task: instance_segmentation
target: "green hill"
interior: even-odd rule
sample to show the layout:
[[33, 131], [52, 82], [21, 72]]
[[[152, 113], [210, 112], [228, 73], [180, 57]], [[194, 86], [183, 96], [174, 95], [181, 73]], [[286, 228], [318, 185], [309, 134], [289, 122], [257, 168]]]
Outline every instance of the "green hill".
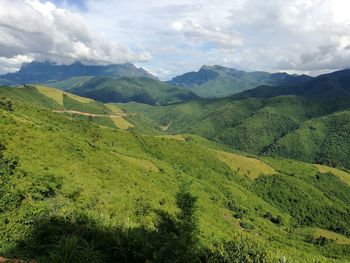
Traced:
[[127, 115], [118, 107], [94, 101], [90, 99], [77, 96], [54, 88], [43, 86], [27, 86], [20, 88], [13, 88], [1, 87], [1, 95], [13, 98], [22, 102], [33, 104], [37, 106], [46, 108], [61, 114], [64, 114], [75, 120], [87, 120], [98, 125], [114, 128], [127, 129], [134, 126], [125, 119]]
[[349, 141], [350, 139], [350, 111], [344, 111], [307, 121], [295, 130], [279, 140], [267, 150], [268, 154], [283, 156], [287, 156], [290, 158], [300, 159], [310, 162], [326, 164], [331, 166], [350, 167], [350, 162], [348, 157], [350, 153]]
[[165, 83], [154, 79], [146, 78], [121, 78], [117, 79], [110, 77], [96, 77], [84, 83], [77, 87], [70, 89], [70, 92], [82, 96], [90, 98], [107, 103], [108, 102], [128, 102], [132, 101], [155, 105], [163, 105], [177, 103], [189, 100], [196, 99], [197, 97], [194, 93]]
[[[163, 262], [167, 260], [174, 262], [208, 261], [215, 262], [278, 262], [345, 262], [350, 260], [348, 240], [350, 235], [349, 206], [350, 187], [344, 180], [350, 174], [329, 168], [331, 172], [321, 173], [320, 168], [311, 164], [282, 159], [248, 156], [242, 153], [229, 152], [226, 148], [195, 135], [167, 136], [146, 135], [133, 130], [125, 131], [53, 111], [71, 109], [102, 115], [117, 114], [121, 110], [114, 105], [106, 105], [46, 87], [2, 88], [0, 94], [0, 255], [9, 258], [34, 259], [38, 262], [80, 262]], [[238, 113], [233, 109], [242, 105], [235, 104], [218, 106], [223, 102], [198, 101], [163, 107], [168, 113], [172, 113], [173, 125], [180, 125], [186, 116], [204, 117], [200, 109], [208, 105], [205, 115], [215, 108], [223, 111], [231, 109], [238, 119], [267, 102], [251, 99]], [[157, 107], [134, 104], [146, 111], [145, 119], [150, 120], [160, 112], [150, 110]], [[306, 117], [302, 114], [298, 114], [299, 121]], [[127, 116], [128, 121], [136, 116]]]
[[234, 96], [234, 98], [239, 99], [250, 97], [269, 98], [284, 95], [294, 95], [301, 96], [314, 99], [326, 99], [335, 98], [340, 99], [350, 96], [350, 70], [348, 69], [322, 75], [306, 81], [302, 83], [285, 85], [280, 86], [276, 87], [272, 86], [262, 86], [251, 90], [245, 91], [241, 93]]
[[[347, 130], [348, 120], [348, 111], [350, 104], [350, 98], [322, 100], [310, 99], [302, 97], [290, 96], [281, 96], [266, 99], [256, 98], [248, 98], [240, 100], [229, 98], [214, 100], [201, 100], [162, 107], [150, 106], [132, 103], [119, 106], [128, 111], [137, 112], [141, 115], [147, 117], [155, 123], [164, 126], [171, 124], [166, 132], [173, 133], [191, 133], [200, 135], [235, 149], [259, 155], [283, 156], [289, 158], [294, 158], [304, 161], [335, 165], [349, 169], [350, 165], [345, 157], [350, 147], [350, 142]], [[129, 121], [134, 122], [130, 116]]]
[[190, 72], [176, 77], [169, 82], [174, 85], [185, 87], [196, 93], [199, 96], [205, 98], [216, 98], [229, 96], [243, 91], [252, 89], [262, 85], [270, 85], [275, 86], [285, 84], [300, 83], [312, 78], [306, 75], [300, 76], [290, 75], [286, 73], [278, 73], [256, 72], [246, 72], [230, 68], [219, 66], [204, 66], [197, 72]]
[[80, 76], [78, 77], [73, 77], [69, 78], [59, 81], [49, 81], [44, 83], [43, 85], [49, 86], [55, 88], [63, 90], [67, 90], [81, 86], [83, 84], [93, 78], [92, 76]]

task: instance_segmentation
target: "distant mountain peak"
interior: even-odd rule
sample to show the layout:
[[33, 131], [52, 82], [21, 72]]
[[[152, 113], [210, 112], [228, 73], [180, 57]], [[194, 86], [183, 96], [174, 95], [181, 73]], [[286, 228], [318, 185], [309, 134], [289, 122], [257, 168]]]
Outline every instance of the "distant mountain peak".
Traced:
[[202, 70], [218, 70], [227, 69], [226, 67], [218, 65], [211, 65], [213, 66], [208, 65], [204, 65], [199, 69]]
[[122, 64], [113, 64], [105, 66], [99, 65], [86, 65], [79, 61], [77, 61], [69, 65], [61, 65], [50, 62], [44, 62], [32, 61], [32, 62], [23, 64], [21, 68], [18, 72], [6, 74], [7, 75], [0, 76], [0, 78], [10, 81], [16, 84], [29, 83], [43, 83], [49, 81], [58, 81], [73, 77], [88, 76], [109, 76], [117, 78], [122, 77], [140, 77], [156, 79], [153, 75], [142, 68], [138, 68], [134, 65], [130, 63]]

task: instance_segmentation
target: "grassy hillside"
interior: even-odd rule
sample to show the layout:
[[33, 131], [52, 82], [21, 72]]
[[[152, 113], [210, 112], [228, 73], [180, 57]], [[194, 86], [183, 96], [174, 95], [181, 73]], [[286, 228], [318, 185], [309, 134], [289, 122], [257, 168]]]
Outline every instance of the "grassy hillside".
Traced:
[[198, 97], [191, 92], [150, 78], [123, 78], [117, 79], [110, 77], [98, 77], [92, 79], [77, 87], [71, 89], [70, 92], [82, 96], [87, 97], [107, 103], [110, 102], [128, 102], [132, 101], [154, 105], [165, 105], [194, 99]]
[[[133, 103], [120, 105], [126, 111], [136, 112], [157, 124], [163, 126], [171, 125], [167, 128], [167, 133], [191, 133], [200, 135], [235, 149], [260, 155], [280, 156], [346, 168], [350, 169], [350, 164], [347, 159], [348, 151], [350, 147], [347, 128], [350, 103], [350, 98], [322, 100], [311, 100], [306, 98], [294, 96], [282, 96], [265, 99], [257, 98], [250, 98], [239, 100], [228, 98], [216, 100], [200, 100], [184, 103], [159, 107]], [[128, 120], [133, 122], [132, 117]]]
[[126, 120], [127, 116], [121, 109], [116, 106], [108, 105], [94, 101], [91, 99], [77, 96], [70, 93], [49, 87], [43, 86], [28, 86], [20, 88], [15, 88], [1, 87], [1, 91], [0, 95], [6, 96], [20, 101], [30, 103], [40, 107], [44, 107], [68, 116], [73, 119], [87, 120], [98, 125], [125, 130], [133, 127], [133, 125]]
[[[93, 102], [80, 102], [67, 94], [61, 101], [56, 94], [40, 92], [34, 86], [21, 89], [0, 88], [0, 204], [0, 255], [10, 258], [16, 257], [33, 258], [38, 262], [62, 262], [62, 257], [68, 255], [86, 262], [131, 262], [160, 261], [165, 258], [180, 263], [181, 259], [225, 262], [278, 262], [284, 258], [289, 262], [345, 262], [349, 260], [349, 247], [346, 243], [333, 241], [331, 237], [346, 241], [350, 237], [349, 205], [350, 188], [333, 173], [321, 174], [314, 165], [270, 158], [259, 159], [230, 152], [215, 144], [197, 136], [188, 135], [176, 136], [154, 136], [97, 125], [90, 121], [73, 118], [69, 115], [52, 112], [52, 110], [68, 107], [94, 112], [120, 110], [114, 106], [106, 106]], [[201, 101], [181, 112], [185, 117], [193, 107], [195, 114], [200, 115]], [[318, 236], [319, 229], [329, 231]]]
[[44, 85], [63, 90], [67, 90], [81, 86], [84, 83], [88, 81], [94, 77], [90, 76], [80, 76], [78, 77], [73, 77], [58, 81], [53, 81], [45, 82]]
[[345, 111], [310, 120], [304, 123], [299, 127], [279, 140], [267, 150], [268, 154], [272, 154], [282, 156], [287, 156], [293, 158], [301, 159], [310, 162], [326, 164], [333, 166], [341, 166], [349, 168], [350, 166], [350, 162], [348, 157], [350, 153], [349, 141], [350, 141], [350, 111]]

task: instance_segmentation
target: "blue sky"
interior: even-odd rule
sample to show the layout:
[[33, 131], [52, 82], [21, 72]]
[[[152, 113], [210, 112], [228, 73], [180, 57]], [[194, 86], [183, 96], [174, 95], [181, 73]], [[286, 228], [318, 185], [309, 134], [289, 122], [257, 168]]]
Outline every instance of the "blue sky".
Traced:
[[53, 0], [52, 3], [56, 5], [56, 6], [61, 8], [65, 8], [82, 11], [87, 11], [87, 7], [86, 2], [85, 0]]
[[78, 60], [86, 64], [133, 63], [146, 69], [164, 80], [185, 72], [199, 69], [204, 64], [209, 65], [218, 64], [245, 70], [285, 71], [292, 73], [304, 73], [313, 75], [350, 67], [350, 17], [348, 13], [350, 2], [344, 0], [206, 0], [53, 0], [0, 0], [0, 73], [18, 70], [22, 63], [34, 60], [55, 62], [65, 64]]

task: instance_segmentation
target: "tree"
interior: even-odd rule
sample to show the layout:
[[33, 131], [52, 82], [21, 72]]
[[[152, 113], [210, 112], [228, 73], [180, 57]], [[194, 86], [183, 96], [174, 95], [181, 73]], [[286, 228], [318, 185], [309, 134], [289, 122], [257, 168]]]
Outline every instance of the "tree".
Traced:
[[192, 196], [185, 186], [182, 186], [180, 190], [176, 196], [176, 202], [177, 206], [180, 210], [177, 216], [178, 224], [180, 232], [180, 242], [186, 247], [192, 250], [196, 247], [198, 240], [198, 220], [195, 214], [197, 197]]
[[158, 213], [160, 220], [157, 226], [157, 238], [158, 245], [153, 247], [157, 247], [157, 251], [154, 252], [154, 261], [159, 262], [198, 262], [198, 252], [199, 248], [198, 243], [198, 220], [195, 214], [196, 210], [196, 204], [197, 198], [191, 195], [186, 186], [182, 186], [176, 197], [176, 204], [179, 210], [175, 217], [174, 217], [163, 211], [158, 211]]

